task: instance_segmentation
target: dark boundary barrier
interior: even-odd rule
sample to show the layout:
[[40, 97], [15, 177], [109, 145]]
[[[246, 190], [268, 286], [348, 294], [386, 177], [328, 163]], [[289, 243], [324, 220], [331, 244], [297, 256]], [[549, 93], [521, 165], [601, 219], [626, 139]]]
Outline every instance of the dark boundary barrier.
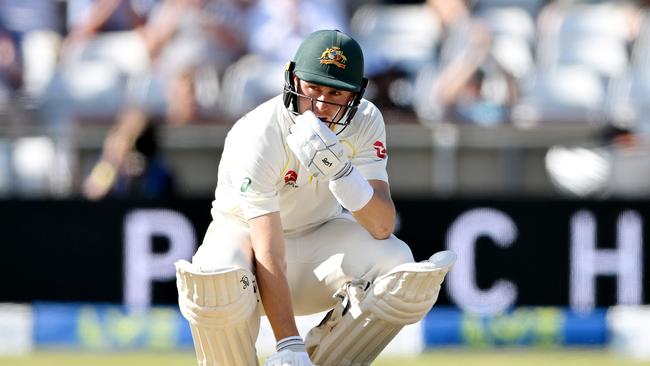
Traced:
[[[436, 251], [449, 247], [455, 249], [466, 263], [454, 269], [458, 279], [444, 283], [446, 289], [455, 288], [456, 293], [442, 292], [439, 301], [441, 305], [460, 305], [467, 309], [467, 301], [483, 304], [490, 303], [490, 298], [480, 298], [504, 283], [515, 290], [512, 306], [609, 306], [622, 303], [647, 303], [650, 283], [645, 270], [650, 262], [646, 234], [650, 211], [649, 201], [596, 201], [469, 199], [435, 199], [401, 200], [396, 201], [400, 220], [396, 234], [411, 246], [417, 260], [423, 260]], [[174, 244], [168, 236], [147, 226], [152, 212], [167, 212], [191, 227], [190, 253], [198, 245], [209, 222], [210, 198], [163, 202], [114, 200], [97, 203], [49, 200], [16, 200], [0, 201], [0, 227], [3, 264], [1, 302], [66, 301], [119, 303], [125, 301], [125, 287], [130, 275], [125, 274], [127, 265], [147, 271], [157, 256], [164, 255]], [[173, 304], [177, 300], [173, 277], [151, 276], [151, 289], [143, 288], [144, 295], [154, 304]], [[134, 262], [130, 251], [133, 246], [146, 247], [146, 263]], [[589, 302], [590, 292], [581, 285], [577, 272], [593, 282], [593, 301]], [[172, 219], [166, 229], [170, 232], [177, 230]], [[592, 242], [595, 248], [579, 249]], [[140, 236], [127, 235], [127, 232], [140, 232]]]

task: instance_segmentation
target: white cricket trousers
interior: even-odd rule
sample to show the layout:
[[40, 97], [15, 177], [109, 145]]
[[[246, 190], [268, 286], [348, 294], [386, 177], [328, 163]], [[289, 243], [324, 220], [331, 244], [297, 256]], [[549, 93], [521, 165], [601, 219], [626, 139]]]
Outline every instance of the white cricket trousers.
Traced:
[[[333, 307], [336, 303], [332, 296], [344, 283], [353, 279], [361, 279], [372, 281], [402, 263], [413, 262], [413, 257], [409, 247], [393, 235], [384, 240], [376, 240], [349, 214], [343, 214], [338, 217], [318, 227], [299, 234], [293, 234], [285, 238], [289, 287], [290, 287], [295, 315], [306, 315], [325, 311]], [[249, 269], [254, 273], [249, 229], [226, 218], [220, 218], [210, 224], [203, 241], [193, 259], [193, 263], [205, 270], [209, 270], [232, 266]]]

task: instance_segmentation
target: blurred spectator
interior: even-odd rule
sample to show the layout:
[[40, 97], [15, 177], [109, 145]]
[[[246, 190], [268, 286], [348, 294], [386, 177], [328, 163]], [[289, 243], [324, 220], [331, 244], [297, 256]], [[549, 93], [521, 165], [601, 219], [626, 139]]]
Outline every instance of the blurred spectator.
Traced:
[[112, 119], [122, 102], [122, 96], [127, 78], [149, 70], [150, 62], [143, 32], [143, 26], [152, 9], [153, 4], [144, 8], [143, 1], [133, 0], [68, 0], [67, 19], [68, 32], [62, 43], [57, 70], [46, 91], [44, 98], [44, 108], [49, 115], [55, 115], [45, 122], [67, 126], [76, 119]]
[[282, 92], [283, 82], [283, 70], [287, 62], [291, 60], [302, 38], [316, 30], [323, 29], [338, 29], [345, 32], [348, 27], [348, 19], [343, 0], [259, 0], [252, 7], [247, 27], [249, 31], [247, 40], [248, 54], [227, 69], [223, 82], [223, 88], [229, 92], [220, 98], [220, 104], [230, 118], [237, 118], [263, 101]]
[[145, 28], [145, 36], [149, 53], [159, 73], [166, 74], [175, 72], [189, 64], [209, 64], [221, 71], [228, 65], [240, 57], [246, 50], [246, 39], [248, 32], [246, 25], [252, 0], [165, 0], [156, 10]]
[[18, 46], [13, 37], [6, 31], [0, 28], [0, 106], [5, 107], [8, 105], [11, 95], [22, 85], [22, 66], [20, 60]]
[[413, 86], [417, 73], [424, 67], [435, 62], [442, 28], [438, 17], [432, 12], [427, 10], [426, 5], [422, 3], [385, 3], [379, 4], [365, 4], [354, 11], [350, 22], [351, 30], [367, 55], [365, 63], [365, 74], [369, 81], [364, 97], [381, 106], [410, 111], [413, 103]]
[[128, 0], [68, 0], [67, 15], [67, 21], [68, 33], [64, 43], [73, 44], [85, 42], [91, 39], [99, 32], [113, 32], [137, 29], [144, 25], [146, 18], [146, 10], [151, 8], [143, 9], [140, 4], [143, 2], [136, 2]]
[[67, 10], [67, 23], [68, 31], [62, 45], [61, 54], [62, 66], [74, 63], [76, 67], [104, 63], [110, 65], [121, 75], [133, 75], [144, 71], [149, 68], [149, 60], [143, 32], [144, 26], [158, 0], [69, 0]]
[[251, 29], [248, 46], [250, 52], [258, 56], [271, 61], [287, 62], [292, 59], [294, 53], [304, 36], [318, 29], [338, 29], [344, 32], [347, 31], [347, 16], [343, 2], [339, 0], [259, 0], [252, 10], [250, 23]]
[[134, 146], [127, 154], [122, 165], [117, 173], [111, 194], [116, 197], [145, 198], [170, 198], [175, 194], [174, 177], [162, 156], [159, 150], [157, 133], [162, 121], [150, 121], [136, 140]]
[[[132, 79], [127, 90], [126, 102], [106, 140], [101, 158], [84, 182], [83, 193], [87, 199], [101, 199], [109, 193], [113, 187], [127, 187], [118, 183], [125, 179], [133, 181], [133, 175], [129, 173], [129, 167], [133, 165], [133, 149], [142, 138], [151, 129], [163, 123], [179, 126], [198, 121], [215, 121], [219, 112], [216, 108], [216, 101], [219, 95], [219, 76], [223, 69], [241, 55], [245, 48], [245, 27], [249, 1], [241, 0], [204, 1], [198, 0], [166, 0], [153, 13], [143, 32], [152, 63], [150, 71]], [[170, 173], [155, 149], [151, 149], [151, 157], [144, 154], [136, 155], [144, 167], [140, 172], [145, 177], [158, 177], [163, 183], [169, 180]], [[130, 191], [117, 189], [115, 194], [128, 195]], [[156, 190], [161, 194], [169, 194], [169, 190]]]
[[56, 53], [60, 40], [60, 33], [61, 25], [59, 14], [59, 8], [53, 0], [1, 0], [0, 5], [0, 26], [3, 30], [3, 37], [8, 36], [13, 44], [16, 70], [12, 71], [13, 75], [11, 83], [15, 91], [20, 88], [31, 94], [36, 94], [41, 91], [47, 81], [51, 77], [56, 61]]
[[[76, 149], [74, 141], [75, 123], [84, 120], [93, 120], [112, 119], [120, 106], [127, 76], [148, 68], [149, 62], [143, 40], [138, 30], [146, 14], [135, 7], [137, 0], [69, 0], [67, 4], [65, 15], [70, 31], [64, 41], [47, 39], [37, 39], [33, 43], [35, 49], [44, 44], [53, 45], [58, 52], [52, 73], [45, 79], [46, 72], [40, 71], [30, 90], [30, 95], [35, 98], [36, 104], [39, 108], [40, 119], [55, 142], [56, 157], [51, 168], [56, 183], [53, 193], [58, 196], [66, 196], [72, 194], [76, 163]], [[41, 52], [33, 52], [34, 59], [42, 58], [45, 63], [49, 63], [49, 54], [45, 55]], [[38, 59], [33, 64], [38, 65]]]
[[472, 15], [467, 3], [463, 0], [428, 0], [428, 4], [440, 20], [443, 27], [443, 39], [437, 65], [427, 75], [426, 70], [420, 75], [417, 88], [421, 95], [416, 100], [416, 111], [421, 121], [428, 124], [440, 121], [465, 122], [483, 125], [491, 125], [507, 122], [509, 118], [509, 111], [518, 94], [518, 87], [514, 76], [493, 54], [493, 40], [488, 25]]

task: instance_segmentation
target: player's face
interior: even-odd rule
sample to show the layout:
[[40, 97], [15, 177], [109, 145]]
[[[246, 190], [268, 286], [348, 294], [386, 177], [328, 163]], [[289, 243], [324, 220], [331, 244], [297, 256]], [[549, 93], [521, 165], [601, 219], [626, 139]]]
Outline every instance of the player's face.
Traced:
[[324, 121], [329, 121], [338, 122], [344, 116], [348, 104], [354, 96], [354, 93], [304, 81], [296, 78], [296, 84], [298, 89], [298, 93], [306, 97], [298, 97], [299, 114], [311, 109], [317, 117]]

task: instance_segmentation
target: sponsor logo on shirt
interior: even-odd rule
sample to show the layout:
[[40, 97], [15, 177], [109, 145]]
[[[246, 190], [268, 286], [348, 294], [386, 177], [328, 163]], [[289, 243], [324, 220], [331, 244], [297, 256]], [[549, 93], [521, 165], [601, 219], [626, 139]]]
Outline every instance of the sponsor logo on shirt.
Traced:
[[242, 283], [242, 289], [244, 290], [249, 287], [250, 283], [248, 278], [245, 274], [240, 280], [239, 282]]
[[381, 141], [377, 140], [373, 145], [374, 150], [375, 149], [377, 157], [381, 159], [385, 159], [387, 156], [387, 152], [384, 145]]
[[246, 177], [243, 181], [241, 186], [240, 189], [241, 192], [245, 192], [249, 189], [252, 182], [251, 178], [250, 177]]
[[296, 172], [292, 170], [288, 170], [285, 174], [284, 178], [285, 186], [289, 185], [290, 186], [294, 188], [295, 188], [299, 187], [296, 184], [298, 176]]

